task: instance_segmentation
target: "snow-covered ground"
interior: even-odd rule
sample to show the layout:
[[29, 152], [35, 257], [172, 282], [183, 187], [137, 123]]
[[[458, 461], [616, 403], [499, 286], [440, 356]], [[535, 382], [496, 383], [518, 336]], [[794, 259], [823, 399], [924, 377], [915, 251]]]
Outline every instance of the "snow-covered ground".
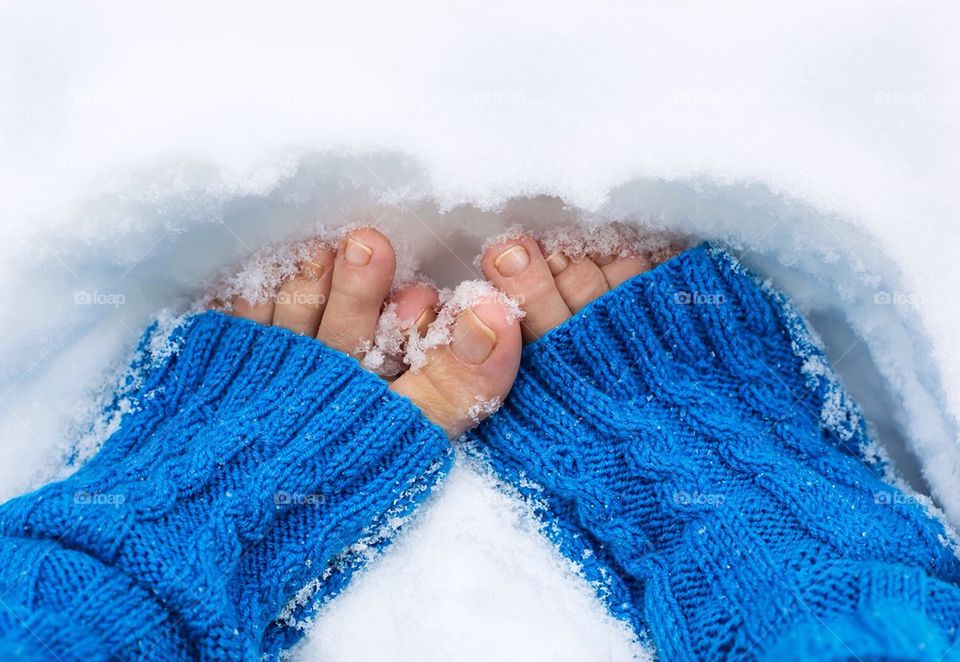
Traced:
[[[911, 484], [934, 495], [954, 524], [960, 524], [960, 265], [960, 76], [960, 13], [951, 2], [664, 3], [498, 3], [484, 2], [326, 5], [213, 3], [172, 8], [155, 3], [0, 3], [0, 382], [0, 497], [17, 494], [62, 469], [62, 452], [95, 411], [98, 398], [152, 314], [187, 307], [213, 275], [267, 245], [349, 222], [378, 220], [441, 285], [476, 276], [472, 260], [484, 239], [515, 221], [632, 219], [724, 241], [790, 293], [824, 338], [832, 360]], [[324, 612], [300, 652], [305, 659], [425, 659], [622, 660], [645, 655], [626, 630], [610, 618], [510, 500], [468, 466], [458, 466], [440, 494], [393, 547]]]

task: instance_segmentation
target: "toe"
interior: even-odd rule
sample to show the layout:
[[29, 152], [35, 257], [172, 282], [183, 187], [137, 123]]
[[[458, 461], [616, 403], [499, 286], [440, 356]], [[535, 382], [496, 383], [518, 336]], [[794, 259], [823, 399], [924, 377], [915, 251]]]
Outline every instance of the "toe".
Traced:
[[260, 324], [267, 325], [271, 324], [274, 308], [274, 301], [269, 301], [262, 303], [253, 304], [243, 297], [237, 297], [231, 303], [229, 314], [238, 317], [252, 321]]
[[524, 342], [532, 342], [570, 317], [571, 312], [556, 286], [550, 269], [536, 241], [528, 237], [521, 237], [495, 244], [486, 251], [481, 260], [481, 266], [486, 277], [497, 287], [519, 302], [526, 315], [521, 326]]
[[429, 419], [444, 429], [450, 438], [455, 438], [487, 416], [506, 395], [513, 383], [518, 369], [522, 344], [519, 321], [510, 315], [504, 305], [496, 301], [488, 300], [477, 304], [459, 314], [454, 325], [450, 344], [428, 350], [426, 363], [421, 369], [408, 371], [391, 384], [390, 388], [413, 401]]
[[307, 336], [316, 336], [330, 291], [332, 274], [336, 251], [328, 247], [319, 247], [310, 260], [300, 264], [297, 274], [283, 283], [278, 293], [273, 313], [273, 324]]
[[404, 327], [414, 330], [422, 337], [426, 334], [427, 326], [437, 318], [436, 309], [439, 302], [439, 296], [436, 289], [427, 285], [411, 285], [401, 287], [391, 296], [390, 301], [397, 306], [396, 313], [399, 320]]
[[329, 296], [316, 337], [330, 347], [361, 358], [362, 348], [372, 340], [384, 300], [389, 292], [396, 264], [395, 253], [388, 239], [374, 229], [365, 228], [353, 231], [341, 241], [335, 258]]
[[635, 276], [645, 272], [652, 268], [652, 264], [648, 258], [643, 256], [617, 256], [608, 255], [604, 256], [592, 256], [592, 261], [598, 265], [604, 276], [610, 289], [615, 288]]
[[608, 283], [601, 269], [592, 260], [585, 258], [571, 258], [557, 251], [545, 259], [553, 275], [555, 284], [562, 297], [570, 310], [575, 313], [608, 290]]

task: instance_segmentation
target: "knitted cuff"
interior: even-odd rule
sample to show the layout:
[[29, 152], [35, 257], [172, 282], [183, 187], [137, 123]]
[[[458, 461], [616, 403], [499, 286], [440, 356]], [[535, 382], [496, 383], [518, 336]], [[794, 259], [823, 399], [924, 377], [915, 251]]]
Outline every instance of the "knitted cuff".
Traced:
[[[118, 573], [153, 593], [184, 637], [186, 649], [208, 659], [235, 659], [273, 653], [299, 636], [287, 627], [344, 584], [359, 561], [348, 549], [360, 540], [375, 548], [420, 501], [448, 467], [452, 455], [445, 435], [407, 400], [391, 393], [384, 381], [362, 369], [356, 361], [309, 338], [210, 312], [191, 318], [168, 338], [148, 335], [142, 347], [162, 350], [139, 374], [118, 431], [105, 444], [100, 452], [70, 478], [9, 502], [0, 508], [0, 535], [54, 541], [60, 547], [83, 553], [111, 573]], [[115, 640], [137, 629], [138, 618], [128, 612], [104, 615], [101, 624]], [[95, 590], [88, 599], [101, 602]]]
[[887, 485], [859, 459], [859, 451], [869, 443], [862, 422], [803, 323], [782, 298], [723, 251], [704, 245], [689, 251], [611, 291], [525, 349], [518, 378], [502, 409], [472, 433], [475, 451], [484, 455], [499, 476], [536, 504], [546, 532], [596, 586], [612, 612], [651, 634], [664, 657], [686, 659], [723, 657], [741, 649], [763, 650], [754, 640], [769, 641], [804, 615], [799, 613], [773, 624], [769, 632], [755, 631], [750, 625], [766, 621], [758, 605], [769, 604], [767, 596], [800, 587], [799, 571], [845, 559], [897, 563], [949, 579], [960, 577], [957, 560], [942, 544], [944, 527], [929, 519], [918, 504]]

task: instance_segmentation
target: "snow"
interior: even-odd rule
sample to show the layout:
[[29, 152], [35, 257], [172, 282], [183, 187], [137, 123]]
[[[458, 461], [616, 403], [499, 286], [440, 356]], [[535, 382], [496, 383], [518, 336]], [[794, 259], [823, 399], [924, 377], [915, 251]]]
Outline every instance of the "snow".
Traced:
[[[912, 487], [930, 495], [960, 525], [958, 430], [960, 423], [960, 267], [960, 209], [959, 16], [950, 2], [673, 3], [649, 8], [634, 2], [494, 4], [469, 0], [455, 6], [424, 2], [380, 6], [362, 2], [311, 7], [290, 1], [261, 6], [216, 1], [188, 8], [141, 2], [0, 4], [0, 305], [0, 497], [11, 496], [62, 472], [69, 439], [81, 434], [88, 453], [111, 428], [87, 423], [149, 319], [163, 310], [170, 320], [200, 299], [211, 282], [259, 252], [359, 224], [385, 228], [404, 256], [403, 276], [422, 271], [444, 288], [481, 277], [473, 261], [486, 239], [520, 223], [547, 230], [577, 221], [626, 220], [730, 244], [748, 265], [785, 290], [815, 328], [886, 452]], [[615, 627], [524, 520], [469, 467], [460, 467], [420, 522], [326, 610], [300, 654], [306, 659], [364, 660], [378, 643], [394, 657], [525, 659], [623, 660], [634, 654], [629, 634]]]
[[365, 340], [357, 350], [363, 355], [362, 365], [367, 368], [385, 377], [394, 377], [400, 374], [406, 367], [404, 360], [404, 342], [411, 330], [415, 320], [401, 320], [397, 314], [397, 304], [391, 302], [385, 306], [378, 320], [373, 341]]
[[277, 290], [284, 281], [297, 273], [299, 263], [310, 259], [312, 251], [318, 248], [325, 242], [298, 241], [285, 244], [268, 246], [252, 255], [239, 266], [234, 265], [219, 277], [208, 294], [207, 293], [197, 302], [196, 307], [203, 310], [210, 301], [220, 302], [225, 310], [229, 310], [232, 301], [240, 296], [253, 305], [260, 305], [277, 298]]
[[[309, 657], [333, 662], [381, 659], [386, 651], [395, 662], [445, 659], [448, 652], [456, 660], [484, 662], [491, 660], [536, 659], [565, 661], [596, 660], [651, 660], [650, 654], [633, 638], [623, 623], [598, 611], [592, 589], [576, 579], [575, 569], [558, 555], [547, 541], [538, 535], [524, 504], [500, 492], [492, 479], [460, 457], [445, 486], [443, 498], [431, 501], [417, 516], [417, 526], [400, 538], [383, 558], [358, 577], [344, 595], [319, 614], [299, 652]], [[589, 614], [596, 620], [584, 628], [583, 616]]]

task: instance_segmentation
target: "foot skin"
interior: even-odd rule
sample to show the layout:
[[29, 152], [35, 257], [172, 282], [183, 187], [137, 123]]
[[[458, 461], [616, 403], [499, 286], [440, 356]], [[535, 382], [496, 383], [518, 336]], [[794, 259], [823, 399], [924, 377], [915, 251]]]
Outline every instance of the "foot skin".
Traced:
[[[373, 229], [357, 229], [343, 239], [337, 249], [320, 248], [309, 262], [300, 264], [298, 273], [281, 286], [274, 301], [254, 306], [240, 298], [231, 301], [231, 314], [262, 324], [277, 326], [312, 337], [332, 348], [362, 360], [363, 348], [373, 339], [379, 317], [391, 288], [396, 262], [394, 250], [387, 238]], [[513, 320], [502, 304], [492, 300], [480, 302], [459, 314], [454, 325], [451, 345], [431, 349], [421, 370], [404, 372], [389, 385], [391, 390], [409, 399], [430, 419], [454, 439], [487, 415], [488, 407], [477, 406], [504, 398], [515, 378], [519, 363], [521, 340], [519, 321]], [[437, 292], [430, 287], [418, 285], [398, 289], [389, 300], [397, 304], [397, 314], [423, 334], [427, 326], [436, 318]]]
[[532, 342], [569, 318], [599, 296], [673, 255], [676, 251], [658, 256], [594, 256], [574, 258], [559, 252], [545, 256], [536, 240], [528, 236], [519, 236], [496, 243], [488, 248], [481, 259], [481, 266], [486, 277], [498, 288], [519, 302], [526, 315], [521, 325], [524, 344]]

